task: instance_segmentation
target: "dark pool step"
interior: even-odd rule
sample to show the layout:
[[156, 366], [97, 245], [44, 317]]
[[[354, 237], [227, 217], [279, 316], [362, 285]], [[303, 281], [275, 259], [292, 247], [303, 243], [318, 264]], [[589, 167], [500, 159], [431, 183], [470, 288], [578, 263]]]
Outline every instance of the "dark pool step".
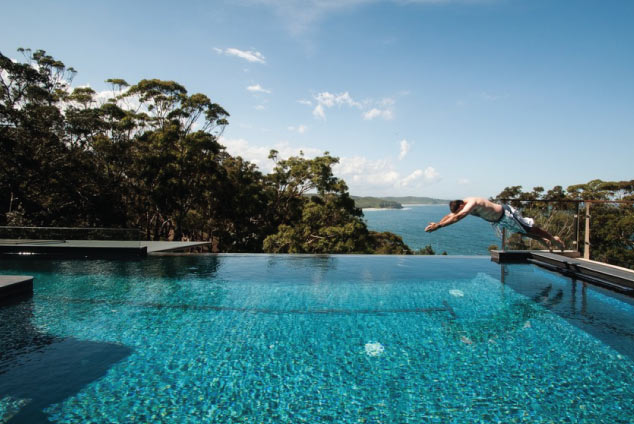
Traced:
[[29, 276], [12, 276], [0, 275], [0, 302], [5, 302], [20, 297], [29, 296], [33, 294], [33, 277]]

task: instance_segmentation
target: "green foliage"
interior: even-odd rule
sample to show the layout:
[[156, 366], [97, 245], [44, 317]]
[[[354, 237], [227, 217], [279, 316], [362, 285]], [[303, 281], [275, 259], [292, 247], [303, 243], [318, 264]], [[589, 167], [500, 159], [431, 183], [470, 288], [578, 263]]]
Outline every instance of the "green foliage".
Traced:
[[590, 247], [591, 258], [595, 260], [634, 269], [634, 208], [631, 204], [627, 205], [594, 204], [591, 208]]
[[415, 252], [415, 254], [420, 255], [434, 255], [436, 254], [431, 245], [427, 245], [423, 248], [420, 248], [419, 250]]
[[372, 245], [373, 253], [382, 254], [403, 254], [408, 255], [413, 253], [409, 247], [403, 242], [402, 237], [390, 232], [378, 232], [370, 231], [371, 245]]
[[215, 250], [230, 252], [375, 253], [411, 253], [400, 237], [389, 233], [370, 233], [344, 182], [333, 176], [332, 167], [339, 159], [327, 154], [311, 159], [299, 156], [281, 160], [275, 150], [270, 153], [277, 165], [270, 175], [262, 175], [254, 164], [228, 154], [218, 140], [228, 122], [229, 113], [202, 93], [189, 94], [184, 86], [173, 81], [145, 79], [131, 85], [120, 77], [106, 80], [112, 87], [112, 98], [100, 104], [90, 87], [69, 88], [76, 71], [43, 52], [20, 49], [27, 59], [22, 63], [14, 62], [0, 53], [0, 224], [48, 226], [129, 227], [141, 229], [148, 239], [171, 239], [212, 240]]
[[[313, 159], [307, 159], [302, 156], [277, 161], [275, 171], [269, 178], [274, 190], [272, 214], [274, 222], [279, 222], [278, 231], [265, 239], [263, 245], [264, 251], [274, 253], [409, 253], [409, 249], [398, 236], [387, 233], [371, 233], [361, 218], [363, 213], [355, 205], [354, 200], [348, 195], [346, 183], [332, 175], [332, 165], [339, 161], [326, 153]], [[316, 190], [317, 194], [308, 198], [305, 193]], [[271, 157], [277, 160], [277, 151], [271, 151]]]

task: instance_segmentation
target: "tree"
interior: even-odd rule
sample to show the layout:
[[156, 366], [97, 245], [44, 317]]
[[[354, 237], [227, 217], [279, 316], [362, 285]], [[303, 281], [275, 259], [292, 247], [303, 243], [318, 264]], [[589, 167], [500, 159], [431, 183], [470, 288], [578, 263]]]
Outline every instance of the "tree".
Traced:
[[[212, 183], [220, 168], [218, 156], [223, 147], [216, 141], [227, 123], [228, 112], [202, 94], [187, 95], [187, 90], [177, 82], [154, 79], [141, 81], [119, 96], [119, 100], [134, 99], [140, 104], [136, 117], [146, 130], [137, 136], [133, 154], [135, 159], [133, 178], [137, 183], [135, 206], [138, 215], [145, 216], [144, 226], [148, 235], [156, 239], [173, 229], [175, 239], [180, 239], [183, 232], [183, 224], [190, 211], [203, 204], [204, 200], [201, 196], [207, 186]], [[121, 85], [121, 80], [111, 80]]]
[[40, 225], [67, 225], [73, 223], [90, 224], [91, 194], [89, 186], [86, 190], [79, 190], [77, 182], [91, 181], [92, 171], [84, 151], [66, 143], [65, 136], [65, 119], [60, 106], [67, 97], [67, 89], [75, 71], [40, 50], [33, 53], [29, 50], [20, 49], [27, 59], [26, 63], [14, 62], [0, 53], [0, 216], [4, 217], [19, 205], [23, 209], [25, 222]]
[[[280, 222], [277, 232], [265, 238], [263, 247], [265, 251], [275, 253], [378, 253], [411, 252], [398, 236], [393, 237], [386, 233], [370, 233], [362, 217], [362, 211], [356, 207], [354, 201], [349, 195], [345, 182], [333, 176], [332, 167], [338, 160], [327, 153], [313, 159], [307, 159], [302, 155], [279, 161], [276, 151], [272, 151], [270, 157], [277, 161], [274, 172], [269, 176], [275, 190], [271, 205], [273, 223]], [[317, 192], [308, 198], [307, 193], [313, 190]]]
[[277, 230], [267, 220], [267, 212], [273, 195], [271, 187], [267, 185], [264, 177], [255, 165], [239, 157], [233, 157], [225, 152], [221, 153], [222, 172], [214, 183], [208, 187], [204, 196], [206, 202], [203, 214], [204, 226], [209, 236], [215, 243], [217, 251], [228, 252], [261, 252], [264, 238]]

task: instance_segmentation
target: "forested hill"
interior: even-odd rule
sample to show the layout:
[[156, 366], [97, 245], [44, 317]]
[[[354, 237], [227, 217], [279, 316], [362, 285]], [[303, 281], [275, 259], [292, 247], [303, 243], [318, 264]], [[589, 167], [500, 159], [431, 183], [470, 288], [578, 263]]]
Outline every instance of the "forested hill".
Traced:
[[447, 204], [448, 200], [437, 199], [426, 197], [415, 197], [411, 196], [403, 197], [370, 197], [350, 196], [355, 202], [356, 207], [364, 209], [368, 208], [387, 209], [402, 209], [404, 204], [421, 204], [425, 205], [442, 204]]
[[43, 51], [18, 50], [24, 55], [24, 62], [14, 61], [0, 53], [0, 226], [135, 228], [141, 230], [148, 240], [210, 240], [217, 252], [319, 253], [413, 253], [396, 234], [370, 231], [362, 218], [362, 212], [350, 198], [346, 182], [333, 176], [332, 169], [339, 159], [328, 154], [309, 159], [301, 155], [283, 159], [274, 150], [269, 154], [276, 167], [266, 176], [253, 164], [240, 157], [230, 155], [219, 142], [219, 136], [228, 124], [229, 113], [203, 93], [191, 94], [178, 82], [147, 78], [131, 85], [121, 78], [105, 80], [111, 87], [112, 97], [103, 101], [91, 87], [71, 87], [76, 71]]
[[402, 209], [402, 205], [398, 202], [381, 198], [373, 197], [367, 197], [351, 196], [355, 203], [355, 207], [363, 209], [369, 208], [384, 209]]
[[384, 197], [383, 199], [390, 201], [394, 201], [403, 204], [422, 204], [426, 205], [433, 204], [448, 204], [449, 200], [440, 199], [425, 197], [405, 196], [407, 197]]

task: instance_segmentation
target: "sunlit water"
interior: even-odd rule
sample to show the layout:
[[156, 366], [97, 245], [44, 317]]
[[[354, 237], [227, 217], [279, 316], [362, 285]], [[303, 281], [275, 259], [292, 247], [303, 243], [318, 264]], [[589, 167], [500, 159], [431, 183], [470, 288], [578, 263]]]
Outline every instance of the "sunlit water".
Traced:
[[35, 275], [34, 298], [0, 308], [0, 422], [36, 423], [40, 422], [301, 423], [513, 423], [630, 423], [634, 414], [634, 307], [627, 301], [527, 265], [506, 266], [503, 284], [501, 267], [484, 258], [353, 256], [178, 256], [152, 257], [142, 261], [2, 261], [0, 273]]
[[381, 231], [389, 231], [401, 236], [406, 244], [412, 249], [417, 250], [430, 244], [437, 255], [446, 252], [450, 255], [488, 255], [488, 248], [492, 245], [500, 246], [500, 241], [490, 224], [479, 218], [469, 216], [450, 226], [442, 228], [432, 233], [427, 233], [423, 230], [429, 222], [437, 222], [449, 212], [448, 205], [405, 205], [404, 209], [398, 209], [364, 210], [364, 217], [370, 230]]

